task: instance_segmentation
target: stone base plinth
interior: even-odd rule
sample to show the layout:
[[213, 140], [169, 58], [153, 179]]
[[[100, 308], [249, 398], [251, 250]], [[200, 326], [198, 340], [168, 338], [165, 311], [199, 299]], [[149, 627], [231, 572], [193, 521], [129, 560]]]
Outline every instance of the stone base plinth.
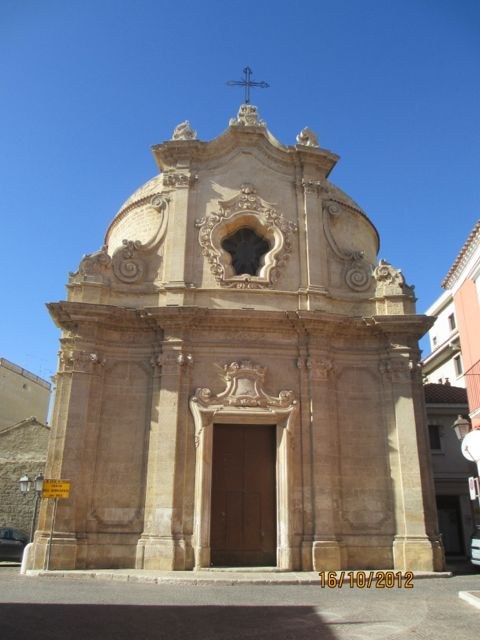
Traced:
[[193, 569], [193, 548], [182, 539], [159, 537], [150, 537], [148, 538], [142, 538], [137, 545], [135, 565], [137, 569], [178, 570], [189, 570]]
[[444, 555], [442, 545], [438, 540], [433, 542], [426, 537], [396, 537], [393, 546], [394, 564], [394, 568], [399, 570], [434, 571], [442, 571], [444, 567]]
[[[315, 540], [312, 545], [312, 556], [313, 570], [318, 571], [333, 571], [340, 570], [342, 567], [341, 551], [339, 543], [333, 540]], [[309, 570], [305, 568], [304, 570]]]

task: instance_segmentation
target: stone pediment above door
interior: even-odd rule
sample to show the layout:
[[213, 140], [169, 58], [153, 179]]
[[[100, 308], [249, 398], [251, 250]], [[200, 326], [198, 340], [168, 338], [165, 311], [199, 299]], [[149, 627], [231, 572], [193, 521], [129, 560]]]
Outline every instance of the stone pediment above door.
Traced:
[[195, 423], [195, 444], [198, 446], [200, 436], [207, 425], [211, 425], [214, 419], [226, 419], [243, 423], [249, 416], [263, 423], [273, 423], [291, 430], [298, 407], [298, 402], [294, 390], [281, 390], [277, 396], [270, 395], [264, 389], [264, 385], [267, 368], [247, 360], [232, 362], [223, 366], [225, 389], [217, 395], [209, 387], [197, 388], [190, 400], [190, 407]]

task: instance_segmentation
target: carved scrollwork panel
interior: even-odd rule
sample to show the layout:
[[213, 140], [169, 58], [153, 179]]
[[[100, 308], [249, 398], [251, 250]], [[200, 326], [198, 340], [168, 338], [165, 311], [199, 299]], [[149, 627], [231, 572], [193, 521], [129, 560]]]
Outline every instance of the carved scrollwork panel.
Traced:
[[[217, 281], [223, 286], [235, 288], [265, 288], [277, 281], [292, 252], [291, 234], [296, 233], [298, 229], [296, 224], [288, 220], [270, 204], [265, 202], [257, 195], [255, 187], [246, 182], [235, 197], [227, 201], [219, 201], [219, 210], [196, 221], [196, 226], [199, 230], [199, 241], [203, 254], [209, 262], [211, 271]], [[250, 228], [269, 245], [269, 249], [263, 257], [263, 262], [256, 274], [236, 274], [233, 268], [230, 254], [222, 246], [223, 240], [240, 228]]]
[[144, 243], [138, 240], [123, 239], [121, 245], [115, 249], [111, 257], [108, 253], [108, 247], [104, 246], [97, 252], [84, 256], [80, 264], [77, 272], [70, 274], [70, 282], [77, 282], [92, 281], [105, 284], [110, 284], [116, 280], [127, 284], [140, 283], [145, 281], [148, 269], [148, 258], [158, 247], [164, 238], [167, 226], [167, 219], [166, 210], [170, 199], [162, 194], [155, 193], [143, 206], [155, 210], [158, 219], [153, 235]]
[[372, 265], [365, 258], [363, 251], [352, 250], [339, 247], [333, 235], [330, 223], [330, 218], [338, 217], [342, 212], [342, 204], [334, 200], [326, 200], [323, 205], [324, 214], [323, 221], [325, 235], [329, 245], [336, 257], [344, 263], [344, 279], [347, 286], [352, 290], [358, 292], [363, 292], [369, 289], [372, 284]]

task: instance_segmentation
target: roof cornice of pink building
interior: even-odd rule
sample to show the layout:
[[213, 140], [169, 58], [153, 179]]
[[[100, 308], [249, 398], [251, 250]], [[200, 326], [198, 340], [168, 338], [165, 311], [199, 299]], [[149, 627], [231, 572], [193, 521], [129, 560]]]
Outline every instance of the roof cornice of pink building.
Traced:
[[442, 282], [442, 287], [446, 289], [450, 289], [458, 279], [470, 260], [475, 251], [480, 245], [480, 220], [478, 220], [456, 258], [452, 266]]

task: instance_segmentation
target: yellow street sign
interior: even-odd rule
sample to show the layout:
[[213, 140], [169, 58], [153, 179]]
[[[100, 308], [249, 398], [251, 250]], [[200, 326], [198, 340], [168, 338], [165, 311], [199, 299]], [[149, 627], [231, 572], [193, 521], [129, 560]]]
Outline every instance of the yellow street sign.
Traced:
[[69, 480], [64, 480], [44, 479], [43, 482], [42, 498], [69, 498], [70, 492], [70, 486], [71, 484]]

